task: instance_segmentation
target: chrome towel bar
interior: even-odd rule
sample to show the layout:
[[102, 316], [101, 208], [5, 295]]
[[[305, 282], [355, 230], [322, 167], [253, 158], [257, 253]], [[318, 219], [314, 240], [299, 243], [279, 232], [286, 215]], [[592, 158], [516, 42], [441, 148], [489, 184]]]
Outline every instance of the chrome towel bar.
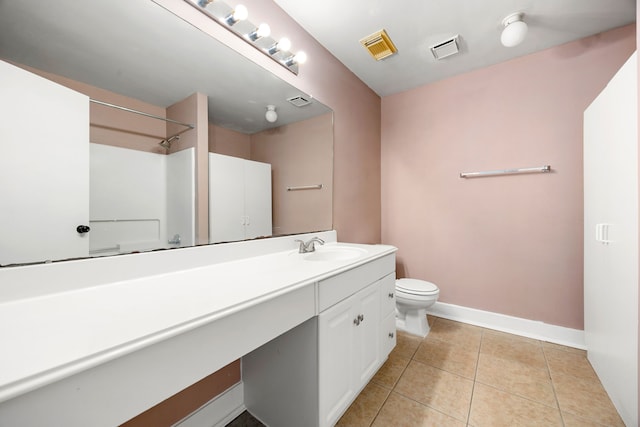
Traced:
[[299, 186], [291, 187], [287, 187], [287, 191], [291, 191], [308, 190], [322, 189], [323, 188], [323, 184], [319, 184], [315, 185]]
[[538, 173], [545, 173], [551, 171], [551, 165], [545, 165], [539, 167], [523, 168], [507, 169], [486, 171], [476, 172], [460, 172], [460, 178], [470, 178], [501, 175], [515, 174]]

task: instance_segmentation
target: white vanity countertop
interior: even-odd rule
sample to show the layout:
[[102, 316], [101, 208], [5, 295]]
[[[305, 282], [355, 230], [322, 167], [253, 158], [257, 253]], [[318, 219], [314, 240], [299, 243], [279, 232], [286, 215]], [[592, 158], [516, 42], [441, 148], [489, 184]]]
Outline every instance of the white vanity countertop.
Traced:
[[[2, 401], [192, 329], [346, 270], [395, 252], [396, 248], [384, 245], [340, 244], [340, 246], [352, 246], [367, 250], [362, 256], [354, 259], [329, 261], [305, 261], [296, 251], [288, 250], [160, 274], [25, 298], [0, 302], [0, 340], [4, 349], [0, 354], [0, 401]], [[326, 249], [336, 244], [327, 243]]]

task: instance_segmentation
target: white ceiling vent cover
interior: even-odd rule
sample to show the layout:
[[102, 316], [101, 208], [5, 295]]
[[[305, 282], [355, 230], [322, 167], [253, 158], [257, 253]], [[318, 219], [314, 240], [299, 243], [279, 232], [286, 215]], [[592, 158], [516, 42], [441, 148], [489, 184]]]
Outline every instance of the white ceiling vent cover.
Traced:
[[439, 60], [459, 53], [458, 42], [458, 34], [450, 39], [447, 40], [431, 47], [431, 51], [435, 59]]
[[303, 107], [310, 104], [311, 100], [308, 98], [301, 96], [297, 96], [289, 98], [286, 100], [288, 101], [297, 107]]

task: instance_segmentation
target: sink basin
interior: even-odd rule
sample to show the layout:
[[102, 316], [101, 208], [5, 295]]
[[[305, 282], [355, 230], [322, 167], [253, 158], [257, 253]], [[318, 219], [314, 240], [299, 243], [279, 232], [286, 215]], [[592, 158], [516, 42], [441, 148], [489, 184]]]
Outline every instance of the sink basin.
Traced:
[[321, 246], [316, 246], [316, 250], [314, 252], [303, 255], [303, 259], [309, 261], [342, 261], [357, 258], [363, 256], [366, 252], [366, 250], [356, 247], [338, 246], [329, 246], [325, 247]]

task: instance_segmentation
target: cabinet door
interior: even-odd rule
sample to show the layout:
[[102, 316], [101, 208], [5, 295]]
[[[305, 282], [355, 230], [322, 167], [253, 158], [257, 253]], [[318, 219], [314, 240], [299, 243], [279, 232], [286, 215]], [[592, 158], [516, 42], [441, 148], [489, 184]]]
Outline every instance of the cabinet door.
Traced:
[[210, 153], [209, 158], [209, 225], [210, 243], [245, 240], [244, 228], [244, 159]]
[[0, 60], [0, 131], [2, 138], [0, 160], [0, 196], [2, 203], [0, 214], [0, 264], [22, 263], [89, 256], [89, 234], [80, 234], [76, 231], [77, 225], [89, 225], [89, 100], [86, 96]]
[[358, 389], [363, 386], [373, 376], [380, 365], [380, 308], [379, 281], [375, 284], [370, 286], [358, 293], [357, 310], [361, 320], [356, 329], [356, 337], [357, 341], [356, 354], [356, 365], [354, 370], [357, 375], [356, 380], [356, 388]]
[[272, 235], [272, 203], [271, 180], [271, 164], [249, 161], [244, 161], [245, 185], [245, 213], [246, 221], [245, 238], [252, 238], [270, 236]]
[[353, 380], [354, 376], [353, 367], [355, 360], [355, 339], [357, 326], [354, 322], [357, 316], [357, 311], [354, 305], [355, 298], [352, 296], [321, 313], [318, 318], [319, 350], [319, 402], [320, 426], [329, 426], [334, 424], [342, 413], [350, 403], [356, 392]]
[[395, 272], [386, 276], [380, 280], [380, 296], [381, 300], [380, 309], [380, 314], [381, 318], [384, 318], [391, 313], [395, 313], [396, 306], [395, 295]]
[[627, 425], [638, 425], [638, 188], [637, 77], [637, 54], [634, 54], [613, 78], [606, 88], [587, 109], [584, 117], [584, 330], [589, 360], [614, 404]]
[[396, 336], [397, 332], [396, 331], [395, 312], [391, 313], [381, 320], [380, 339], [380, 355], [381, 361], [386, 359], [396, 345], [397, 338]]

